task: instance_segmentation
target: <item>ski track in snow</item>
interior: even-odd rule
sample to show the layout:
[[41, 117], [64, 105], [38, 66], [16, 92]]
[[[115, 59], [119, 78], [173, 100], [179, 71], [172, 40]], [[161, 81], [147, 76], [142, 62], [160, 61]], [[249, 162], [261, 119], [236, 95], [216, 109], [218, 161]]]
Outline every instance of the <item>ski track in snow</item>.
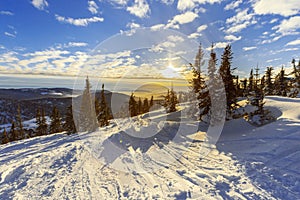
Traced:
[[[215, 147], [207, 146], [203, 142], [205, 134], [200, 132], [196, 133], [197, 137], [187, 148], [185, 143], [157, 141], [153, 141], [145, 154], [142, 149], [136, 149], [129, 147], [127, 152], [121, 155], [114, 161], [119, 163], [124, 171], [117, 170], [110, 165], [101, 161], [94, 156], [89, 147], [98, 139], [103, 141], [109, 137], [120, 133], [119, 127], [115, 125], [101, 129], [98, 132], [67, 136], [61, 133], [19, 141], [0, 146], [0, 199], [181, 199], [300, 199], [300, 145], [300, 118], [299, 113], [300, 99], [291, 99], [280, 97], [268, 97], [266, 105], [282, 113], [277, 121], [261, 127], [253, 127], [241, 119], [229, 121], [225, 125], [221, 138]], [[201, 148], [212, 148], [207, 156], [201, 156]], [[151, 125], [162, 126], [158, 123], [144, 121], [145, 126]], [[130, 120], [124, 120], [121, 124], [130, 128]], [[181, 122], [172, 122], [169, 130], [175, 130], [173, 126], [177, 126]], [[192, 122], [186, 123], [185, 131], [192, 126]], [[171, 163], [158, 157], [175, 160]], [[188, 143], [187, 135], [182, 136]]]

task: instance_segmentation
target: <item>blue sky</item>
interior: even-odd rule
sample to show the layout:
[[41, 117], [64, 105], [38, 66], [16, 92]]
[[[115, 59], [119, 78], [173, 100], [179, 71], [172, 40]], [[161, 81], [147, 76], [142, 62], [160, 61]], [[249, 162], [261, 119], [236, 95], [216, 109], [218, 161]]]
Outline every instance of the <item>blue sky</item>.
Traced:
[[[153, 30], [173, 30], [183, 35], [184, 40], [192, 40], [203, 45], [205, 49], [209, 48], [211, 42], [215, 42], [215, 46], [219, 59], [225, 45], [231, 43], [234, 55], [233, 66], [238, 68], [236, 73], [242, 75], [248, 75], [250, 70], [258, 64], [262, 71], [268, 66], [278, 68], [283, 65], [289, 67], [292, 58], [299, 59], [300, 41], [300, 0], [294, 0], [208, 0], [96, 0], [92, 1], [80, 0], [1, 0], [0, 5], [0, 73], [10, 73], [75, 75], [86, 64], [89, 57], [98, 44], [117, 34], [133, 35], [139, 28], [147, 27]], [[136, 54], [130, 52], [125, 60], [135, 69], [144, 64], [128, 58], [133, 55], [138, 58]], [[122, 48], [129, 44], [114, 42], [115, 49]], [[163, 36], [172, 40], [173, 44], [178, 44], [175, 37]], [[120, 52], [110, 52], [110, 59], [116, 58], [113, 53], [120, 55]], [[162, 35], [153, 34], [153, 37], [161, 37]], [[128, 66], [121, 70], [118, 69], [121, 74]], [[126, 65], [121, 62], [115, 66]], [[111, 65], [117, 64], [110, 60]], [[198, 49], [193, 47], [194, 53]], [[189, 49], [182, 49], [183, 52]]]

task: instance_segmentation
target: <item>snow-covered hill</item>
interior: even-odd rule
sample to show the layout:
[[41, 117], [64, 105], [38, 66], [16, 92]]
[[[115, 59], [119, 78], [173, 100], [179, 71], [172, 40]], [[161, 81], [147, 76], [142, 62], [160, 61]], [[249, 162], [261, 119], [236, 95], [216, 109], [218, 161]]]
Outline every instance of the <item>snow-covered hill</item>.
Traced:
[[[152, 112], [150, 116], [120, 120], [109, 126], [92, 133], [84, 133], [67, 136], [62, 133], [29, 139], [0, 146], [0, 199], [300, 199], [300, 99], [294, 99], [279, 97], [268, 97], [266, 105], [278, 117], [277, 121], [261, 127], [255, 127], [241, 119], [233, 120], [226, 122], [219, 141], [215, 146], [207, 145], [205, 141], [205, 132], [195, 132], [198, 123], [187, 119], [180, 118], [179, 112], [168, 115], [160, 111]], [[205, 130], [205, 125], [200, 123], [200, 130]], [[210, 151], [208, 155], [203, 156], [202, 152]], [[153, 136], [142, 135], [146, 131]]]

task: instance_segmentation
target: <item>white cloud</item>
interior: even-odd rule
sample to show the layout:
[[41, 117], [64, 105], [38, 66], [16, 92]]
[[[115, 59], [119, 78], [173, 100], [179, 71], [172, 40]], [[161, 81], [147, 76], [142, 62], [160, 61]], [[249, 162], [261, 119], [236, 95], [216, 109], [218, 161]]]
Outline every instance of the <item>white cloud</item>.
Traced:
[[7, 32], [4, 32], [5, 35], [11, 37], [15, 38], [16, 36], [16, 34]]
[[269, 14], [276, 14], [281, 15], [286, 17], [298, 14], [300, 10], [299, 1], [300, 0], [258, 0], [252, 5], [256, 14], [264, 15]]
[[243, 1], [244, 0], [237, 0], [233, 1], [230, 3], [226, 5], [224, 9], [227, 10], [229, 10], [237, 8]]
[[191, 39], [195, 39], [203, 35], [200, 33], [198, 33], [196, 32], [191, 34], [187, 37]]
[[245, 51], [248, 51], [253, 50], [258, 48], [255, 46], [251, 46], [249, 47], [243, 47], [244, 52]]
[[205, 24], [203, 25], [202, 25], [198, 27], [196, 32], [189, 35], [188, 38], [193, 39], [200, 37], [202, 35], [201, 32], [207, 29], [208, 26]]
[[140, 18], [143, 18], [148, 16], [148, 13], [150, 13], [150, 8], [146, 0], [134, 0], [134, 4], [132, 6], [128, 7], [127, 6], [127, 11], [131, 12], [129, 13], [136, 16]]
[[109, 0], [110, 3], [124, 6], [125, 5], [127, 4], [129, 0]]
[[290, 19], [286, 19], [282, 21], [281, 22], [278, 26], [273, 27], [273, 29], [277, 29], [277, 32], [281, 33], [282, 35], [286, 35], [295, 34], [296, 32], [296, 30], [300, 29], [300, 16], [295, 16], [293, 17], [288, 18]]
[[290, 42], [285, 45], [288, 46], [300, 45], [300, 39], [296, 39], [298, 40], [290, 41]]
[[32, 0], [31, 2], [33, 6], [40, 10], [44, 10], [47, 6], [48, 8], [48, 2], [45, 0]]
[[[225, 48], [228, 44], [228, 42], [218, 42], [214, 44], [214, 48], [216, 49], [221, 48]], [[207, 48], [210, 50], [211, 47]]]
[[177, 9], [180, 11], [192, 10], [197, 7], [197, 4], [204, 4], [208, 3], [210, 4], [219, 3], [223, 1], [224, 0], [178, 0]]
[[167, 25], [165, 26], [168, 28], [172, 28], [179, 29], [179, 25], [184, 24], [190, 23], [194, 21], [198, 16], [199, 15], [195, 13], [190, 11], [189, 11], [185, 12], [185, 13], [174, 16], [172, 20], [169, 20]]
[[174, 0], [161, 0], [161, 2], [165, 4], [170, 5], [174, 3]]
[[281, 58], [277, 58], [273, 59], [270, 59], [265, 62], [270, 63], [272, 62], [281, 60]]
[[278, 21], [278, 18], [275, 18], [273, 19], [268, 23], [272, 24]]
[[91, 18], [78, 18], [76, 19], [67, 17], [67, 18], [62, 16], [56, 15], [55, 16], [56, 18], [59, 22], [71, 24], [77, 26], [86, 26], [91, 23], [102, 22], [104, 21], [104, 19], [100, 17], [95, 17], [95, 16]]
[[240, 36], [238, 37], [234, 35], [228, 35], [224, 37], [225, 40], [232, 41], [236, 41], [241, 40], [242, 37]]
[[209, 27], [205, 24], [203, 25], [202, 25], [197, 28], [197, 32], [201, 32], [207, 29]]
[[254, 15], [255, 14], [248, 14], [249, 9], [248, 8], [242, 11], [237, 13], [238, 14], [232, 17], [227, 19], [226, 22], [228, 24], [239, 24], [244, 22], [247, 21], [251, 20]]
[[244, 29], [248, 27], [247, 26], [251, 23], [248, 22], [246, 22], [244, 23], [232, 26], [224, 31], [227, 33], [235, 33], [239, 32]]
[[239, 32], [251, 25], [257, 23], [257, 22], [254, 18], [254, 13], [248, 13], [249, 9], [248, 8], [244, 10], [239, 12], [234, 16], [227, 19], [226, 18], [227, 29], [226, 29], [223, 31], [230, 34]]
[[15, 14], [9, 11], [0, 11], [0, 15], [10, 15], [11, 16]]
[[149, 28], [153, 31], [161, 30], [161, 29], [165, 28], [166, 25], [164, 24], [157, 24], [152, 26]]
[[88, 10], [93, 14], [97, 14], [98, 12], [98, 7], [95, 1], [88, 1]]
[[88, 46], [88, 44], [83, 42], [69, 42], [65, 47], [69, 48], [70, 47], [83, 47]]

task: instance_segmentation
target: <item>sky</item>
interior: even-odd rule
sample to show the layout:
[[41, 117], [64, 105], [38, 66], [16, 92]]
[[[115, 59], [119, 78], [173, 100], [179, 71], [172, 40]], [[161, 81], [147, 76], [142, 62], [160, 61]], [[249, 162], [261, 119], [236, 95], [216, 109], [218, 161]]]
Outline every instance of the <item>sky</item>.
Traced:
[[[282, 66], [290, 67], [291, 58], [300, 59], [300, 0], [294, 0], [164, 0], [58, 0], [1, 0], [0, 5], [0, 73], [19, 74], [35, 74], [75, 76], [88, 70], [92, 74], [101, 74], [102, 76], [115, 77], [142, 72], [146, 75], [157, 76], [180, 73], [188, 68], [181, 67], [188, 62], [193, 63], [193, 58], [200, 42], [208, 57], [211, 43], [214, 43], [218, 58], [218, 65], [224, 47], [228, 44], [232, 44], [233, 56], [233, 67], [237, 67], [235, 73], [247, 77], [251, 69], [258, 65], [262, 73], [268, 65], [278, 69]], [[155, 66], [157, 71], [153, 73], [151, 66]]]

